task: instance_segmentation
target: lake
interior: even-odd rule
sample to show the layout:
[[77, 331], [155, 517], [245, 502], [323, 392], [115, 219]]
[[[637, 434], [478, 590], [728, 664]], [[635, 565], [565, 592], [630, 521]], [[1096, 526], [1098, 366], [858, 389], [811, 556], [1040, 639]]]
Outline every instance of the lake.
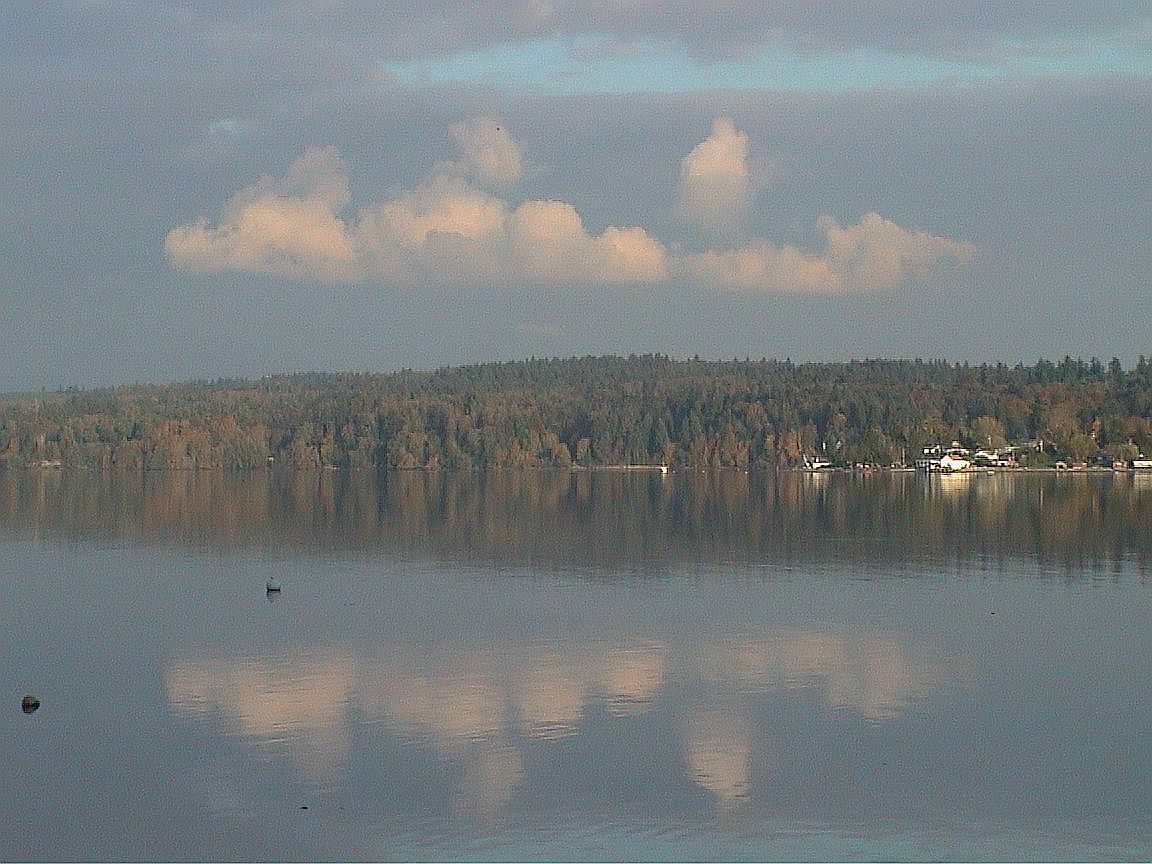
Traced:
[[[777, 859], [1152, 859], [1152, 475], [1078, 473], [973, 475], [554, 472], [481, 474], [209, 473], [97, 474], [65, 471], [0, 471], [0, 576], [4, 651], [0, 657], [0, 860]], [[20, 710], [25, 693], [41, 699], [34, 714]], [[268, 577], [283, 584], [279, 596], [264, 592]]]

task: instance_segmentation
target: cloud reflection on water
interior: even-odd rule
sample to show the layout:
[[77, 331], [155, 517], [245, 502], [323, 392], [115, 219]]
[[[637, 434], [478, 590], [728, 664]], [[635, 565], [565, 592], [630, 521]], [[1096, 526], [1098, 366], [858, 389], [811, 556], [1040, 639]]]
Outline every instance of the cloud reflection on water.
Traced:
[[379, 724], [455, 768], [452, 807], [488, 819], [504, 809], [527, 779], [526, 749], [582, 733], [595, 716], [619, 718], [615, 722], [642, 722], [643, 715], [655, 711], [673, 720], [679, 730], [679, 750], [666, 758], [682, 762], [685, 775], [724, 807], [749, 795], [752, 767], [774, 764], [775, 742], [755, 721], [756, 700], [780, 698], [789, 691], [810, 690], [826, 708], [853, 711], [873, 723], [894, 720], [957, 676], [896, 634], [799, 630], [782, 631], [769, 638], [728, 641], [723, 636], [687, 649], [652, 642], [538, 646], [518, 645], [458, 650], [400, 647], [363, 653], [326, 650], [290, 662], [257, 657], [223, 658], [210, 652], [191, 652], [173, 659], [167, 671], [168, 701], [173, 713], [201, 722], [221, 722], [230, 736], [281, 749], [307, 778], [325, 785], [336, 784], [352, 756], [357, 723]]
[[230, 733], [270, 746], [281, 746], [304, 774], [321, 783], [333, 780], [350, 757], [352, 736], [347, 710], [358, 687], [355, 657], [329, 651], [289, 661], [264, 658], [225, 659], [207, 654], [169, 664], [166, 679], [169, 703], [175, 712], [207, 720], [224, 719]]
[[700, 675], [722, 687], [731, 685], [750, 690], [814, 688], [829, 707], [856, 711], [869, 720], [880, 721], [898, 718], [915, 700], [930, 696], [937, 685], [942, 684], [943, 673], [937, 664], [910, 650], [898, 635], [889, 633], [845, 633], [809, 630], [792, 630], [778, 633], [772, 638], [708, 645], [700, 653]]
[[697, 706], [687, 713], [683, 736], [684, 757], [694, 782], [715, 795], [722, 806], [731, 805], [748, 795], [753, 748], [756, 744], [750, 724], [743, 711], [737, 710]]

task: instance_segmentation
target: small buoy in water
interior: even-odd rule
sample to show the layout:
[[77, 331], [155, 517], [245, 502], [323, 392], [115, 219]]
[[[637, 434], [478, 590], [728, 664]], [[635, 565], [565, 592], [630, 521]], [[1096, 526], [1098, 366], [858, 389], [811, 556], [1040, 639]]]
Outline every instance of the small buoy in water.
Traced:
[[281, 584], [277, 577], [273, 576], [268, 578], [266, 585], [266, 589], [267, 593], [279, 593], [281, 590]]
[[28, 714], [34, 713], [40, 706], [40, 701], [35, 695], [25, 695], [22, 700], [21, 705], [23, 713]]

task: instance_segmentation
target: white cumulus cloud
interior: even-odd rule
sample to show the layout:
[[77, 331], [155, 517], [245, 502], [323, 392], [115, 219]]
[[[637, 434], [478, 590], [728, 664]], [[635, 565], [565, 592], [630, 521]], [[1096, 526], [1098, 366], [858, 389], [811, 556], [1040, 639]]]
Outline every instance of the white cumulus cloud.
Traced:
[[819, 254], [808, 254], [790, 245], [779, 247], [765, 240], [739, 248], [684, 255], [677, 261], [677, 268], [685, 280], [719, 289], [780, 292], [843, 293], [893, 290], [905, 284], [912, 278], [926, 278], [946, 263], [967, 263], [974, 253], [973, 245], [919, 231], [910, 231], [870, 211], [857, 224], [844, 228], [829, 216], [821, 217], [820, 224], [826, 236], [825, 250]]
[[973, 245], [919, 231], [907, 230], [871, 211], [856, 225], [844, 229], [831, 217], [823, 216], [820, 223], [827, 237], [826, 257], [839, 277], [841, 286], [856, 290], [887, 290], [898, 286], [911, 278], [926, 278], [941, 264], [947, 262], [967, 263], [975, 252]]
[[508, 225], [508, 247], [516, 270], [532, 281], [548, 284], [661, 281], [666, 277], [665, 249], [641, 228], [606, 228], [600, 235], [592, 236], [585, 230], [580, 215], [571, 204], [555, 201], [528, 201], [516, 209]]
[[730, 118], [722, 117], [714, 120], [710, 136], [696, 146], [681, 160], [677, 208], [679, 215], [692, 224], [709, 231], [725, 233], [737, 227], [749, 209], [754, 191], [748, 164], [748, 136], [737, 129]]
[[164, 244], [170, 260], [182, 268], [212, 272], [234, 270], [339, 282], [356, 276], [355, 249], [345, 224], [336, 214], [349, 200], [345, 167], [335, 148], [308, 148], [281, 179], [266, 178], [233, 196], [224, 206], [220, 223], [213, 227], [203, 218], [170, 231]]
[[494, 188], [502, 188], [515, 185], [522, 177], [524, 169], [520, 146], [512, 137], [507, 128], [491, 118], [481, 117], [454, 124], [450, 129], [450, 136], [461, 152], [460, 160], [448, 165], [449, 170], [471, 177], [483, 185]]
[[500, 186], [515, 182], [523, 171], [519, 148], [504, 129], [483, 118], [453, 127], [451, 134], [461, 150], [461, 160], [444, 164], [416, 187], [382, 203], [365, 206], [346, 221], [340, 214], [350, 203], [345, 166], [334, 148], [308, 149], [279, 180], [266, 178], [231, 197], [216, 225], [203, 218], [170, 231], [164, 244], [170, 261], [177, 268], [204, 272], [243, 271], [328, 282], [375, 281], [407, 287], [503, 283], [547, 286], [658, 281], [666, 277], [665, 248], [640, 227], [608, 227], [596, 235], [589, 233], [574, 206], [558, 201], [526, 201], [514, 207], [477, 185]]
[[[928, 278], [944, 265], [967, 262], [974, 250], [970, 244], [905, 228], [873, 212], [845, 228], [829, 215], [818, 219], [826, 241], [823, 251], [812, 253], [761, 238], [735, 246], [693, 250], [668, 247], [641, 226], [609, 227], [591, 233], [573, 204], [555, 200], [509, 201], [487, 190], [514, 184], [524, 171], [519, 147], [506, 130], [484, 117], [451, 127], [461, 159], [438, 165], [423, 182], [393, 198], [349, 213], [351, 201], [345, 165], [335, 148], [310, 148], [279, 178], [266, 177], [231, 197], [214, 224], [203, 218], [169, 231], [164, 247], [173, 267], [202, 272], [243, 271], [330, 283], [373, 282], [411, 288], [436, 285], [488, 285], [559, 286], [671, 282], [720, 290], [828, 293], [893, 290], [912, 280]], [[747, 136], [722, 117], [713, 124], [712, 134], [683, 160], [677, 208], [699, 226], [718, 229], [743, 215], [750, 205], [752, 188], [747, 165]]]

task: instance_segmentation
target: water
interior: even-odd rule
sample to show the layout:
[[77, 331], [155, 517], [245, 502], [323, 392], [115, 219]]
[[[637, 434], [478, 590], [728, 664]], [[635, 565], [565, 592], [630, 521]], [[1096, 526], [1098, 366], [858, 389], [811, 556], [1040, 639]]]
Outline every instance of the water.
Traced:
[[[0, 473], [0, 619], [5, 649], [0, 658], [0, 860], [664, 859], [1133, 859], [1152, 857], [1152, 627], [1152, 483], [1140, 476], [1079, 474], [990, 476], [545, 473], [479, 475], [213, 474]], [[26, 692], [43, 703], [31, 716], [19, 708]], [[279, 597], [263, 591], [271, 575], [284, 585]]]

